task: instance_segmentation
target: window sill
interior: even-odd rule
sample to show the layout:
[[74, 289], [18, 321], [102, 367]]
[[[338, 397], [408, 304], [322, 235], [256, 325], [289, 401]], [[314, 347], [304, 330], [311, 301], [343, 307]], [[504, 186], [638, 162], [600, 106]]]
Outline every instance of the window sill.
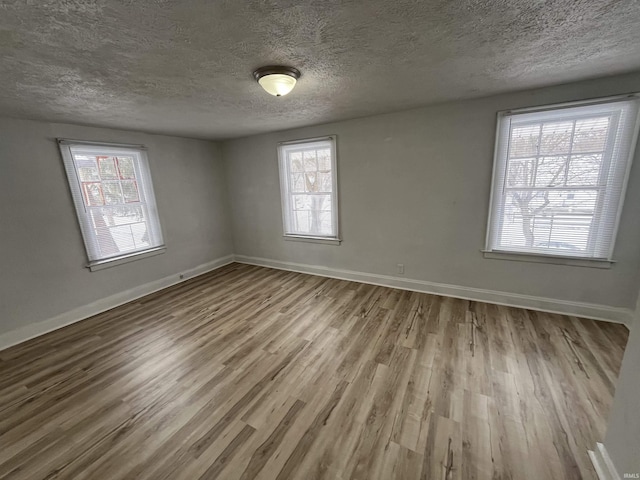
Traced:
[[341, 239], [336, 238], [322, 237], [303, 236], [293, 235], [284, 235], [283, 238], [288, 241], [305, 242], [310, 243], [314, 243], [332, 245], [340, 245]]
[[160, 246], [147, 250], [113, 258], [91, 262], [86, 267], [91, 271], [97, 271], [109, 268], [126, 263], [161, 254], [166, 252], [166, 246]]
[[540, 255], [529, 253], [523, 253], [503, 251], [490, 251], [482, 250], [485, 259], [493, 259], [524, 262], [552, 264], [604, 269], [610, 269], [615, 262], [611, 260], [601, 259], [578, 258], [574, 257], [557, 255]]

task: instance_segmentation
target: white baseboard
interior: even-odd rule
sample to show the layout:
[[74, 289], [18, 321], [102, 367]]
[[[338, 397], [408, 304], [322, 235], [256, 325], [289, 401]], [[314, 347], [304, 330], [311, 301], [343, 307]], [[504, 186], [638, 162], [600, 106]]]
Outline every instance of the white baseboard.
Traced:
[[601, 443], [597, 443], [594, 451], [588, 451], [589, 456], [597, 473], [599, 480], [622, 480], [622, 477], [618, 473], [610, 457], [609, 456], [605, 446]]
[[629, 328], [635, 313], [630, 309], [613, 307], [595, 304], [575, 302], [474, 288], [451, 285], [393, 276], [376, 274], [297, 263], [240, 255], [235, 255], [236, 262], [328, 277], [407, 290], [515, 307], [594, 319], [624, 324]]
[[438, 283], [392, 276], [361, 272], [239, 255], [228, 255], [186, 271], [175, 274], [119, 293], [53, 317], [0, 335], [0, 350], [1, 350], [90, 317], [149, 294], [176, 284], [198, 275], [211, 271], [233, 262], [243, 263], [364, 283], [477, 301], [595, 319], [625, 324], [629, 328], [634, 318], [634, 312], [628, 309], [585, 303], [573, 302], [466, 287]]
[[229, 255], [190, 269], [107, 297], [56, 316], [52, 318], [16, 329], [0, 335], [0, 351], [9, 347], [44, 334], [90, 317], [154, 292], [182, 282], [194, 277], [216, 269], [233, 262], [235, 256]]

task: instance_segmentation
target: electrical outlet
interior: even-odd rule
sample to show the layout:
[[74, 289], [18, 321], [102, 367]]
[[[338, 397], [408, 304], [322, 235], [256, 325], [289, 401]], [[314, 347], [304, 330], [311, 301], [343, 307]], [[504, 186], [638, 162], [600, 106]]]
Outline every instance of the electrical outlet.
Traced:
[[404, 264], [399, 264], [401, 263], [397, 264], [397, 273], [400, 274], [404, 274]]

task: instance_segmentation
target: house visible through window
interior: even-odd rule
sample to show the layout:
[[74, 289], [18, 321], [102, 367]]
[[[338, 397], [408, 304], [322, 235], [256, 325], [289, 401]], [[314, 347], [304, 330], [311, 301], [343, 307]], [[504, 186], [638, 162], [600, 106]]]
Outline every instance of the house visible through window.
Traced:
[[334, 136], [321, 139], [313, 139], [304, 141], [281, 143], [278, 148], [281, 185], [284, 231], [286, 236], [291, 236], [338, 239], [337, 188], [335, 142]]
[[510, 112], [499, 114], [492, 197], [487, 239], [487, 250], [611, 260], [616, 230], [637, 133], [638, 99], [627, 97], [613, 101], [603, 101]]
[[63, 140], [59, 142], [90, 265], [144, 253], [163, 247], [163, 240], [145, 150], [140, 147], [116, 146], [83, 143]]

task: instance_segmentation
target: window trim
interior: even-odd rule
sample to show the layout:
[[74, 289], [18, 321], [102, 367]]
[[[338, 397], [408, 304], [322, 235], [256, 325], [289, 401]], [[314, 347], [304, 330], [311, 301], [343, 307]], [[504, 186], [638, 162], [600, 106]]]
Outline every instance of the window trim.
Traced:
[[632, 139], [626, 161], [620, 197], [617, 203], [616, 216], [607, 258], [576, 256], [530, 251], [509, 251], [497, 249], [492, 249], [492, 221], [494, 214], [502, 219], [500, 212], [494, 210], [496, 202], [497, 182], [499, 174], [498, 160], [505, 142], [509, 142], [509, 135], [504, 135], [501, 129], [505, 117], [521, 114], [544, 113], [573, 107], [605, 105], [617, 102], [633, 100], [638, 101], [640, 97], [640, 92], [575, 101], [505, 110], [497, 112], [492, 171], [490, 190], [490, 196], [484, 249], [481, 250], [485, 259], [497, 259], [517, 261], [603, 268], [609, 268], [614, 264], [613, 253], [615, 245], [631, 170], [636, 151], [640, 129], [640, 108], [638, 111], [634, 123]]
[[615, 260], [610, 260], [599, 258], [592, 258], [546, 254], [525, 253], [515, 251], [493, 250], [481, 250], [485, 259], [492, 259], [534, 263], [541, 263], [561, 265], [607, 269], [611, 268], [616, 262]]
[[[127, 144], [58, 138], [57, 141], [64, 165], [77, 219], [81, 232], [87, 258], [86, 268], [93, 272], [148, 257], [164, 253], [166, 249], [162, 225], [157, 207], [146, 147], [138, 144]], [[145, 204], [149, 213], [155, 217], [156, 222], [149, 222], [149, 227], [157, 230], [154, 234], [160, 239], [160, 244], [154, 245], [146, 249], [133, 252], [128, 252], [100, 259], [91, 260], [90, 255], [92, 236], [84, 209], [76, 199], [82, 199], [81, 183], [76, 170], [71, 149], [75, 146], [114, 149], [120, 149], [134, 151], [139, 155], [139, 164], [141, 178], [137, 180], [141, 185], [145, 200]]]
[[333, 245], [338, 245], [343, 241], [339, 238], [327, 237], [309, 236], [297, 235], [290, 235], [283, 235], [283, 238], [287, 241], [293, 241], [311, 243], [315, 243]]
[[165, 253], [167, 248], [164, 246], [155, 247], [142, 251], [103, 260], [99, 260], [88, 263], [86, 266], [90, 271], [97, 271], [113, 267], [119, 265], [135, 261], [144, 258], [146, 258]]
[[[340, 231], [339, 212], [337, 158], [338, 154], [337, 141], [337, 135], [329, 135], [277, 142], [277, 149], [278, 165], [280, 184], [280, 191], [282, 215], [283, 239], [286, 240], [313, 243], [336, 245], [341, 243]], [[291, 195], [288, 180], [285, 176], [289, 172], [282, 154], [282, 147], [293, 145], [302, 145], [306, 143], [312, 143], [329, 140], [332, 144], [331, 166], [332, 188], [331, 196], [332, 206], [332, 221], [335, 234], [330, 236], [314, 235], [306, 235], [298, 233], [287, 233], [287, 222], [286, 209], [290, 209]]]

